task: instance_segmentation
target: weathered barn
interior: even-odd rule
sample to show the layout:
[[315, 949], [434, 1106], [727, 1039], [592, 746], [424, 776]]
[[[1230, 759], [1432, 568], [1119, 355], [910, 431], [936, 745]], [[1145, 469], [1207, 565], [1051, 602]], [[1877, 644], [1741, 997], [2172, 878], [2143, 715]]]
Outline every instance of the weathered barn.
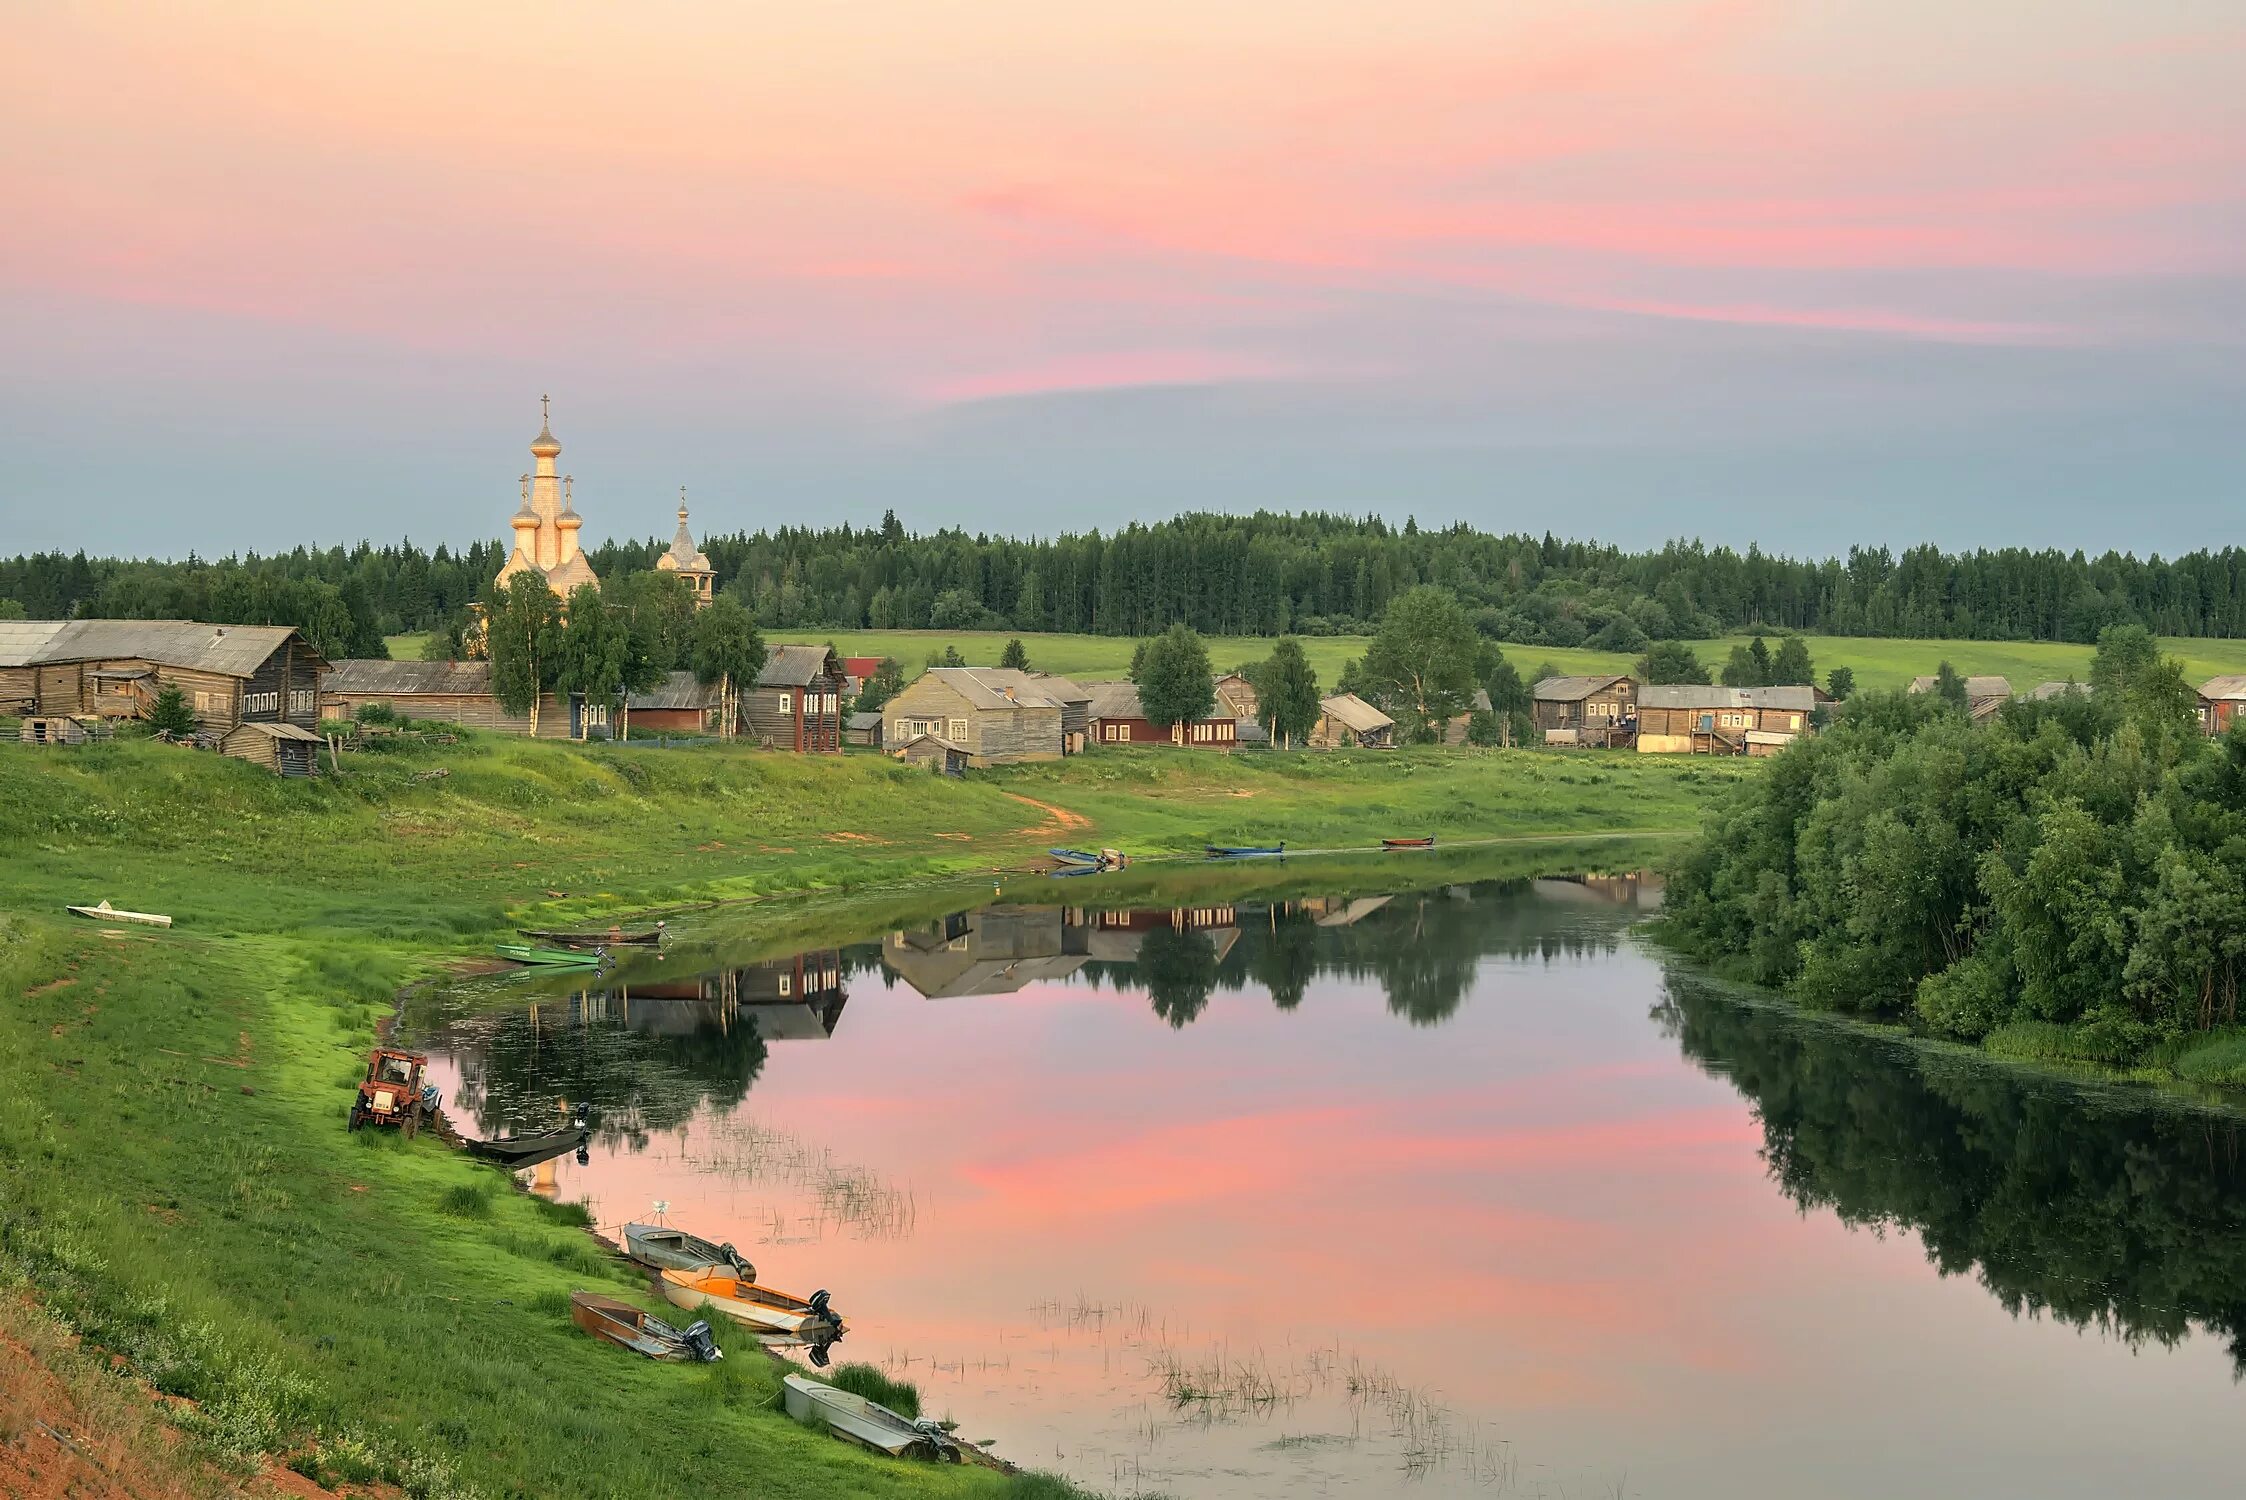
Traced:
[[844, 740], [847, 745], [880, 748], [883, 743], [884, 717], [878, 709], [850, 713], [844, 720]]
[[720, 683], [703, 684], [689, 671], [674, 671], [646, 692], [629, 695], [628, 710], [622, 730], [626, 735], [653, 734], [702, 735], [716, 730], [720, 714]]
[[[1977, 722], [1994, 716], [2013, 695], [2008, 678], [1998, 675], [1974, 675], [1963, 678], [1969, 716]], [[1908, 689], [1913, 694], [1936, 692], [1939, 677], [1931, 675], [1913, 677]]]
[[37, 745], [82, 745], [93, 737], [88, 722], [98, 722], [64, 716], [44, 717], [35, 715], [23, 718], [19, 727], [19, 739], [22, 743]]
[[1589, 746], [1627, 745], [1637, 726], [1639, 691], [1635, 680], [1626, 674], [1557, 676], [1538, 681], [1532, 691], [1532, 714], [1535, 728], [1547, 744]]
[[1820, 697], [1818, 690], [1808, 686], [1736, 688], [1702, 684], [1647, 685], [1638, 694], [1637, 748], [1641, 753], [1774, 754], [1800, 736], [1812, 732]]
[[740, 692], [741, 732], [767, 747], [801, 753], [839, 753], [842, 747], [841, 708], [844, 674], [840, 657], [822, 645], [785, 644], [772, 646], [753, 689]]
[[945, 775], [961, 776], [973, 761], [972, 753], [964, 746], [931, 733], [921, 732], [915, 734], [892, 752], [897, 759], [909, 764], [926, 766]]
[[1237, 719], [1219, 703], [1209, 717], [1162, 726], [1149, 719], [1136, 684], [1126, 681], [1089, 683], [1088, 725], [1092, 742], [1103, 745], [1150, 744], [1229, 750], [1237, 745]]
[[[1081, 754], [1091, 742], [1090, 709], [1093, 696], [1091, 690], [1069, 679], [1048, 673], [1034, 672], [1020, 675], [1033, 691], [1054, 701], [1060, 707], [1063, 754]], [[993, 669], [993, 675], [1002, 673], [1007, 669]]]
[[293, 626], [216, 625], [190, 621], [101, 619], [60, 622], [7, 622], [0, 625], [0, 700], [19, 711], [48, 716], [94, 715], [104, 718], [144, 718], [163, 688], [177, 688], [200, 723], [221, 731], [243, 721], [316, 723], [318, 714], [318, 677], [326, 663]]
[[2201, 725], [2204, 732], [2211, 736], [2223, 734], [2234, 724], [2246, 719], [2246, 675], [2228, 675], [2211, 678], [2198, 689], [2198, 697]]
[[324, 741], [317, 733], [293, 724], [278, 722], [249, 721], [236, 726], [219, 738], [218, 747], [223, 754], [248, 761], [283, 776], [308, 777], [318, 774], [317, 755]]
[[975, 766], [1061, 758], [1065, 750], [1062, 704], [1045, 692], [1039, 678], [1003, 668], [930, 668], [885, 706], [886, 743], [901, 747], [922, 734], [938, 737], [966, 751]]
[[[430, 662], [350, 659], [335, 663], [320, 681], [321, 716], [332, 719], [353, 719], [367, 705], [381, 704], [404, 718], [450, 722], [474, 729], [526, 735], [530, 732], [529, 715], [507, 714], [492, 696], [492, 671], [490, 661]], [[566, 718], [549, 699], [541, 705], [541, 734], [557, 735], [566, 729]]]
[[1308, 743], [1314, 747], [1330, 749], [1349, 748], [1384, 749], [1394, 747], [1394, 720], [1377, 707], [1353, 693], [1342, 693], [1321, 698], [1319, 716]]

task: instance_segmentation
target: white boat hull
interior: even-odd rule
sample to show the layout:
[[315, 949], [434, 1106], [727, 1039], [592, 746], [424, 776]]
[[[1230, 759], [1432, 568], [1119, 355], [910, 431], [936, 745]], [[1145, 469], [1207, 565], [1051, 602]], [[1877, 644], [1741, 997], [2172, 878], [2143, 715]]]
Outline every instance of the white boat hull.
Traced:
[[113, 921], [169, 928], [174, 920], [168, 915], [127, 911], [114, 908], [105, 900], [96, 905], [70, 905], [65, 908], [75, 914], [101, 921]]
[[958, 1450], [900, 1414], [855, 1394], [792, 1374], [784, 1378], [784, 1405], [789, 1415], [799, 1421], [822, 1419], [831, 1433], [859, 1445], [895, 1456], [928, 1456], [959, 1462]]

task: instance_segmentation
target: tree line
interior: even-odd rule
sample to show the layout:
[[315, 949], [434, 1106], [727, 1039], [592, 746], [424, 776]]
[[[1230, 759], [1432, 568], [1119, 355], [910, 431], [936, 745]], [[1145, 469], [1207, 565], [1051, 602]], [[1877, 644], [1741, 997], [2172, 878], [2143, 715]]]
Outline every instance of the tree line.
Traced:
[[[1643, 651], [1649, 642], [1700, 639], [1753, 627], [1854, 636], [2093, 641], [2108, 625], [2135, 624], [2171, 636], [2246, 637], [2246, 549], [2201, 550], [2173, 559], [2027, 549], [1851, 548], [1844, 557], [1804, 559], [1683, 541], [1636, 553], [1593, 542], [1329, 514], [1187, 515], [1118, 529], [1025, 540], [950, 529], [913, 535], [890, 513], [879, 526], [790, 527], [710, 536], [703, 544], [721, 588], [767, 629], [996, 629], [1146, 636], [1180, 622], [1208, 635], [1365, 634], [1412, 588], [1438, 584], [1459, 599], [1482, 636], [1522, 644]], [[32, 617], [176, 617], [303, 625], [359, 656], [382, 634], [446, 630], [479, 597], [507, 555], [498, 541], [427, 551], [407, 541], [203, 560], [137, 560], [45, 553], [0, 559], [0, 595]], [[587, 555], [604, 580], [651, 569], [666, 541], [608, 542]]]
[[2053, 1057], [2125, 1064], [2237, 1022], [2246, 934], [2246, 732], [2207, 739], [2182, 669], [2141, 626], [2116, 626], [2101, 634], [2088, 686], [2045, 701], [2011, 701], [1983, 725], [1971, 721], [1961, 692], [1859, 694], [1825, 733], [1792, 746], [1761, 776], [1734, 789], [1673, 873], [1667, 925], [1683, 946], [1819, 1006], [1904, 1015], [1942, 1035]]

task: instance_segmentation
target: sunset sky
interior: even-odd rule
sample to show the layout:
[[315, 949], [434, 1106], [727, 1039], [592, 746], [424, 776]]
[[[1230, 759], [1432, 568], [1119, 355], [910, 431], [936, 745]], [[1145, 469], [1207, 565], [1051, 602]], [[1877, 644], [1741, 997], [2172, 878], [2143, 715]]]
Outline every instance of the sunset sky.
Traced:
[[901, 515], [910, 526], [1053, 533], [1202, 508], [1331, 508], [1649, 543], [1679, 534], [1798, 550], [1923, 540], [2174, 550], [2238, 542], [2246, 451], [2246, 12], [2233, 0], [1758, 0], [1022, 3], [131, 5], [33, 0], [11, 7], [0, 89], [0, 547], [179, 553], [363, 538], [461, 542], [502, 536], [546, 391], [589, 536], [666, 534], [680, 484], [708, 529]]

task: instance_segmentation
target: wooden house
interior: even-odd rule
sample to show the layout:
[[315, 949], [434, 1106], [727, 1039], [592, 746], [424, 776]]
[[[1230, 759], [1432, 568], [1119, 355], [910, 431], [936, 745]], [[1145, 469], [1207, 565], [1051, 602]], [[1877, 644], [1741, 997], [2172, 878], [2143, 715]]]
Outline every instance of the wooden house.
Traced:
[[647, 692], [629, 695], [624, 731], [627, 735], [646, 734], [704, 735], [716, 731], [721, 711], [719, 683], [703, 684], [689, 671], [673, 671]]
[[[428, 662], [348, 659], [333, 664], [320, 681], [321, 717], [353, 720], [364, 707], [380, 704], [407, 719], [444, 721], [479, 730], [527, 735], [530, 731], [530, 716], [506, 713], [492, 696], [492, 670], [490, 661]], [[565, 732], [566, 719], [549, 697], [541, 706], [540, 731], [547, 736]]]
[[2211, 736], [2220, 735], [2242, 720], [2246, 720], [2246, 675], [2228, 675], [2211, 678], [2198, 689], [2198, 697], [2201, 725], [2204, 732]]
[[1258, 693], [1253, 683], [1240, 672], [1229, 672], [1217, 676], [1214, 685], [1218, 711], [1237, 719], [1256, 720], [1260, 706]]
[[886, 744], [903, 750], [922, 735], [933, 736], [967, 753], [973, 766], [1058, 759], [1065, 751], [1062, 704], [1044, 690], [1041, 680], [1029, 674], [1003, 668], [930, 668], [885, 706]]
[[884, 717], [878, 709], [851, 713], [844, 720], [844, 741], [846, 745], [881, 748], [883, 744]]
[[1386, 749], [1394, 746], [1394, 720], [1383, 711], [1355, 694], [1345, 693], [1321, 698], [1319, 717], [1307, 742], [1314, 747], [1330, 749], [1347, 748]]
[[839, 753], [842, 747], [841, 701], [845, 679], [840, 656], [822, 645], [785, 644], [772, 646], [753, 689], [740, 692], [741, 732], [768, 747], [800, 753]]
[[1052, 700], [1059, 706], [1061, 714], [1062, 748], [1064, 755], [1082, 753], [1091, 742], [1090, 709], [1093, 696], [1091, 690], [1071, 680], [1048, 673], [1035, 672], [1024, 674], [1035, 692]]
[[178, 688], [198, 721], [208, 729], [223, 730], [245, 721], [317, 723], [319, 674], [326, 663], [294, 627], [218, 625], [187, 621], [103, 619], [60, 622], [8, 622], [0, 627], [0, 690], [19, 711], [52, 717], [144, 718], [163, 689]]
[[1542, 679], [1532, 689], [1532, 715], [1536, 732], [1549, 745], [1604, 746], [1627, 744], [1637, 730], [1639, 690], [1635, 680], [1627, 675], [1571, 675]]
[[926, 766], [942, 775], [961, 776], [973, 761], [972, 753], [964, 746], [934, 734], [923, 732], [915, 734], [892, 752], [897, 759], [909, 764]]
[[1799, 736], [1813, 732], [1813, 720], [1823, 695], [1811, 686], [1796, 686], [1743, 689], [1701, 684], [1648, 685], [1638, 692], [1636, 746], [1641, 753], [1691, 753], [1765, 756], [1777, 753]]
[[294, 724], [282, 722], [246, 721], [227, 731], [217, 742], [221, 753], [253, 763], [282, 776], [309, 777], [318, 773], [317, 755], [324, 742], [319, 734]]
[[1147, 717], [1136, 683], [1125, 681], [1086, 684], [1091, 697], [1088, 709], [1088, 726], [1092, 742], [1103, 745], [1154, 744], [1229, 750], [1237, 745], [1237, 720], [1219, 704], [1207, 718], [1160, 727]]
[[[1963, 678], [1969, 715], [1976, 723], [1990, 718], [2012, 698], [2012, 688], [2007, 678], [1999, 675], [1974, 675]], [[1939, 679], [1931, 674], [1913, 677], [1908, 689], [1911, 694], [1930, 693], [1936, 690]]]
[[[1448, 746], [1461, 746], [1467, 743], [1473, 715], [1477, 713], [1494, 713], [1493, 705], [1486, 688], [1476, 688], [1468, 712], [1451, 718], [1444, 727], [1442, 742]], [[1505, 727], [1500, 725], [1501, 734]]]

